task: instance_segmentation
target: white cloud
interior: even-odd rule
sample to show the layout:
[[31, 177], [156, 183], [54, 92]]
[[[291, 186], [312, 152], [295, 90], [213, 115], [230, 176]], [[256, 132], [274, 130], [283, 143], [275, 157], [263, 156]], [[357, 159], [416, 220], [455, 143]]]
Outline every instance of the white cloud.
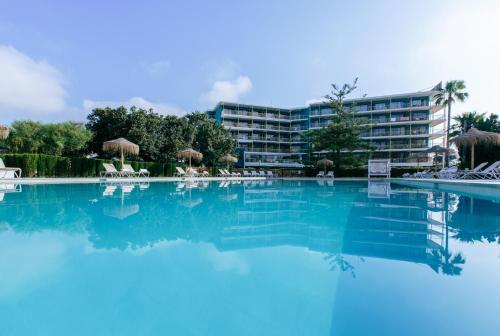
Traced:
[[31, 58], [10, 46], [0, 45], [0, 113], [7, 118], [17, 116], [20, 111], [22, 114], [41, 115], [57, 114], [66, 108], [65, 98], [66, 94], [64, 87], [64, 80], [60, 72], [55, 68], [45, 61], [37, 61]]
[[165, 115], [174, 115], [181, 116], [186, 114], [186, 111], [178, 107], [162, 103], [157, 103], [151, 102], [141, 97], [133, 97], [126, 101], [102, 101], [84, 100], [83, 105], [84, 111], [89, 112], [95, 108], [103, 108], [108, 107], [115, 108], [121, 106], [128, 108], [134, 106], [138, 108], [149, 109], [153, 109], [157, 113]]
[[223, 101], [238, 102], [241, 96], [249, 92], [252, 88], [252, 83], [249, 77], [245, 76], [238, 76], [235, 80], [231, 81], [216, 81], [214, 82], [210, 91], [202, 94], [200, 98], [203, 101], [213, 104]]
[[150, 62], [142, 62], [141, 64], [141, 68], [150, 76], [154, 77], [162, 75], [166, 73], [167, 73], [170, 68], [170, 62], [167, 60], [158, 60], [160, 61]]

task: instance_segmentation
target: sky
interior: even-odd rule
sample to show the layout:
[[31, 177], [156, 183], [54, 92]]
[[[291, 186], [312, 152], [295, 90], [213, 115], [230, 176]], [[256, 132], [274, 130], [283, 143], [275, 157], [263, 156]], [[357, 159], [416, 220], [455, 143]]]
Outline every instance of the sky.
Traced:
[[203, 111], [212, 108], [220, 100], [283, 107], [300, 107], [329, 93], [331, 83], [343, 84], [359, 76], [359, 87], [352, 98], [366, 94], [370, 96], [419, 91], [450, 79], [464, 79], [471, 99], [454, 107], [454, 114], [471, 111], [500, 113], [498, 82], [500, 75], [500, 0], [341, 1], [304, 0], [250, 1], [172, 1], [158, 0], [130, 1], [123, 0], [49, 1], [0, 0], [0, 123], [10, 123], [14, 120], [31, 119], [47, 122], [70, 120], [83, 121], [93, 108], [119, 105], [152, 108], [158, 113], [180, 115], [197, 110]]

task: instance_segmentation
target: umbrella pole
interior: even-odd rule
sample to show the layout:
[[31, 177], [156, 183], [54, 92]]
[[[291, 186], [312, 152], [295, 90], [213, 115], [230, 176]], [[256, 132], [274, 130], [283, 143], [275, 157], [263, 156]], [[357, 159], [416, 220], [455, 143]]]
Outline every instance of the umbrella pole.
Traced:
[[474, 159], [475, 154], [474, 156], [475, 152], [474, 154], [475, 149], [475, 145], [473, 144], [472, 143], [471, 154], [471, 169], [474, 169], [474, 160], [475, 158]]
[[123, 146], [121, 149], [121, 169], [123, 169], [124, 161], [124, 155]]

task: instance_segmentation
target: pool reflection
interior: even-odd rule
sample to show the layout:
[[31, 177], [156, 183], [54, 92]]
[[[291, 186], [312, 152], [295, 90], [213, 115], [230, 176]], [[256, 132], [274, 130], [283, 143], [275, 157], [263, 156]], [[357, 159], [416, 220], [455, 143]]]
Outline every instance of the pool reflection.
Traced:
[[[203, 182], [184, 181], [179, 183], [78, 185], [68, 186], [27, 186], [3, 198], [0, 207], [0, 220], [6, 228], [18, 232], [37, 232], [48, 230], [85, 234], [96, 249], [116, 249], [120, 250], [150, 247], [165, 241], [184, 240], [192, 242], [210, 242], [220, 251], [232, 251], [265, 247], [296, 246], [322, 253], [333, 269], [340, 269], [356, 276], [356, 271], [344, 256], [369, 257], [423, 264], [435, 272], [448, 275], [460, 275], [467, 258], [459, 251], [451, 251], [450, 240], [473, 243], [477, 241], [500, 242], [500, 207], [491, 207], [491, 201], [476, 199], [455, 194], [395, 186], [382, 181], [366, 182], [243, 181]], [[477, 211], [483, 215], [480, 224], [474, 215]]]

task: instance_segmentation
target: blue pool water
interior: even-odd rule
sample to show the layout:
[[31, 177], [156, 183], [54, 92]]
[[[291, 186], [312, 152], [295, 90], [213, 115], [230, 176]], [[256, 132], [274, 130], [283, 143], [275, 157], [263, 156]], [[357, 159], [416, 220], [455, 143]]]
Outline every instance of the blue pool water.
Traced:
[[158, 183], [115, 186], [94, 184], [76, 185], [4, 186], [8, 192], [0, 192], [0, 335], [399, 335], [500, 335], [500, 205], [494, 201], [435, 191], [402, 187], [382, 182], [275, 181], [271, 182], [190, 184]]

